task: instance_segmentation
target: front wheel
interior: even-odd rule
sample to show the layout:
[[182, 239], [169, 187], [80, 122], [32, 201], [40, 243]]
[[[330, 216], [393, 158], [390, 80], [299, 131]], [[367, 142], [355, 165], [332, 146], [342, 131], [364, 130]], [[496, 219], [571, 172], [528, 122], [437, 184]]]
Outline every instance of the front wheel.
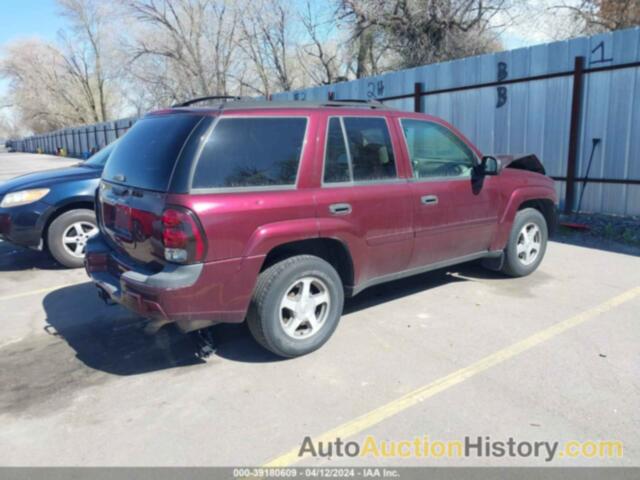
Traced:
[[281, 261], [264, 270], [259, 276], [249, 310], [247, 320], [250, 331], [258, 343], [275, 354], [284, 357], [295, 357], [309, 353], [321, 347], [335, 331], [343, 310], [344, 296], [343, 285], [335, 269], [327, 262], [320, 258], [309, 255], [299, 255]]
[[47, 234], [47, 244], [49, 251], [56, 261], [66, 267], [71, 268], [78, 268], [82, 266], [84, 260], [86, 244], [89, 239], [98, 233], [98, 229], [94, 211], [86, 209], [78, 209], [65, 212], [56, 218], [49, 227]]
[[502, 271], [510, 276], [519, 277], [528, 275], [537, 269], [543, 258], [545, 253], [548, 239], [548, 230], [546, 221], [544, 217], [538, 210], [531, 208], [527, 208], [517, 212], [507, 246], [505, 250], [505, 259]]

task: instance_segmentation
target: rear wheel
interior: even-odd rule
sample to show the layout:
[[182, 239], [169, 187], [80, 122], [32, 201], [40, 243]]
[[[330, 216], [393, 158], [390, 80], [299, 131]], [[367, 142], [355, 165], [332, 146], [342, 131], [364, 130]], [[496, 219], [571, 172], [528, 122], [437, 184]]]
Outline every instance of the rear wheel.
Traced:
[[548, 236], [548, 230], [546, 221], [544, 217], [538, 210], [531, 208], [527, 208], [517, 212], [512, 228], [508, 244], [505, 250], [505, 259], [502, 271], [511, 276], [518, 277], [528, 275], [537, 269], [543, 258], [546, 251]]
[[277, 355], [284, 357], [294, 357], [309, 353], [319, 348], [328, 340], [335, 330], [342, 312], [344, 297], [343, 286], [340, 278], [335, 269], [328, 263], [320, 258], [309, 255], [301, 255], [286, 259], [273, 265], [262, 272], [259, 277], [250, 306], [247, 320], [250, 331], [258, 343]]
[[86, 244], [89, 239], [98, 233], [97, 222], [93, 211], [86, 209], [76, 209], [63, 213], [53, 221], [49, 227], [47, 234], [47, 246], [52, 256], [62, 265], [69, 268], [78, 268], [82, 266], [84, 259]]

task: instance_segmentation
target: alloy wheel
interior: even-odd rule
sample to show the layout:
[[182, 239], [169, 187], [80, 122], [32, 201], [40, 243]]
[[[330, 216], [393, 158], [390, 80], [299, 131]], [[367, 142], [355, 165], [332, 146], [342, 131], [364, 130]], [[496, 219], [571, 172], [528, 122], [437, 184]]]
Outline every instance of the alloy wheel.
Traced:
[[297, 340], [308, 338], [317, 334], [326, 322], [330, 307], [331, 300], [329, 290], [324, 281], [314, 276], [307, 276], [297, 280], [287, 288], [281, 302], [279, 310], [280, 322], [283, 329], [288, 336]]
[[519, 261], [524, 265], [530, 265], [536, 261], [540, 253], [542, 244], [542, 234], [538, 225], [534, 223], [528, 223], [523, 226], [517, 237], [516, 252]]
[[75, 257], [83, 258], [85, 254], [86, 245], [87, 241], [98, 233], [98, 229], [97, 226], [89, 222], [83, 221], [72, 223], [64, 230], [62, 238], [64, 247], [67, 252]]

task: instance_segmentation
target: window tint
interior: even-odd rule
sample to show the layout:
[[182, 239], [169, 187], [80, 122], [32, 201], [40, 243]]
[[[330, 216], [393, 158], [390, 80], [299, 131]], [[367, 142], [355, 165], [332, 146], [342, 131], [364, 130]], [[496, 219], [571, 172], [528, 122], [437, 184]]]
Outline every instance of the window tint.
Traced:
[[204, 147], [196, 168], [192, 184], [192, 188], [206, 188], [295, 185], [302, 150], [306, 126], [306, 118], [259, 118], [224, 118], [220, 119]]
[[169, 115], [153, 115], [137, 121], [131, 129], [120, 139], [110, 156], [103, 173], [103, 178], [128, 185], [145, 189], [163, 191], [167, 190], [174, 165], [183, 145], [194, 127], [201, 119], [201, 115], [183, 114], [173, 114]]
[[340, 119], [338, 118], [330, 118], [327, 135], [324, 174], [324, 182], [329, 183], [350, 182], [351, 178], [348, 155], [347, 151]]
[[404, 119], [401, 123], [413, 169], [414, 178], [445, 177], [470, 177], [474, 163], [474, 155], [467, 145], [451, 131], [444, 127], [435, 123], [409, 119]]
[[381, 118], [353, 117], [343, 118], [352, 165], [353, 181], [361, 181], [396, 178], [396, 168], [394, 155], [390, 137], [385, 119]]

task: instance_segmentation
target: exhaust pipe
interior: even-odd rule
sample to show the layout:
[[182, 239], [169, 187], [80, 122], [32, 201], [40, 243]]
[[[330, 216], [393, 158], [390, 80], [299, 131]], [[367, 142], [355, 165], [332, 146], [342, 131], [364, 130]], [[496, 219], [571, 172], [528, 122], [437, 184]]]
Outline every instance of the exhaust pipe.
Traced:
[[101, 287], [98, 285], [96, 285], [98, 292], [98, 296], [103, 300], [105, 304], [111, 306], [116, 304], [116, 302], [112, 300], [112, 299], [105, 289]]
[[162, 327], [168, 323], [172, 323], [170, 321], [162, 319], [153, 319], [148, 321], [144, 328], [144, 333], [148, 335], [155, 335]]

